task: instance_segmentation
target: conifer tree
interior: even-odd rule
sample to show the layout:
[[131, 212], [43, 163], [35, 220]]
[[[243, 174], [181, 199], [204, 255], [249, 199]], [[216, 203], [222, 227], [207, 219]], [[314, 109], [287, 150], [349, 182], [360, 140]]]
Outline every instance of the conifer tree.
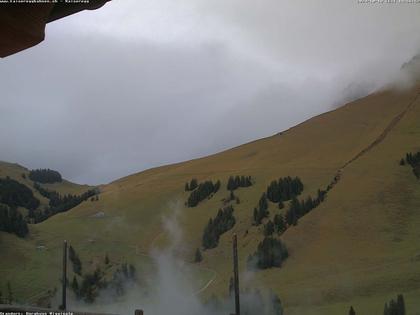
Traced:
[[264, 229], [264, 235], [267, 236], [271, 236], [274, 232], [275, 228], [273, 223], [270, 219], [265, 226]]
[[279, 234], [283, 233], [286, 229], [286, 227], [283, 216], [280, 214], [276, 214], [274, 217], [274, 223], [275, 231]]
[[201, 262], [203, 258], [201, 252], [199, 248], [197, 248], [195, 253], [195, 257], [194, 261], [197, 263]]
[[229, 284], [229, 296], [231, 297], [233, 295], [234, 291], [234, 281], [233, 277], [230, 277]]
[[80, 297], [80, 289], [79, 284], [75, 275], [73, 278], [72, 284], [71, 286], [74, 293], [77, 299], [81, 298]]
[[8, 304], [13, 304], [14, 298], [12, 289], [10, 281], [8, 281], [7, 283], [7, 287], [8, 297], [7, 295]]
[[405, 315], [406, 313], [405, 307], [405, 303], [404, 298], [402, 294], [399, 294], [397, 297], [397, 315]]
[[355, 311], [353, 307], [354, 306], [351, 306], [349, 311], [349, 315], [356, 315]]

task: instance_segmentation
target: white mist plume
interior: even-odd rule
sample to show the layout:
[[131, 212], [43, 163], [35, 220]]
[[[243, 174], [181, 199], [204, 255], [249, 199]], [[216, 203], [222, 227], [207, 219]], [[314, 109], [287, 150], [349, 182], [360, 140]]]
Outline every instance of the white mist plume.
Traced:
[[[192, 281], [192, 276], [195, 268], [200, 267], [177, 258], [177, 252], [184, 242], [182, 230], [178, 223], [178, 219], [182, 215], [179, 203], [169, 206], [173, 209], [172, 214], [162, 219], [163, 232], [170, 242], [164, 249], [153, 248], [148, 256], [153, 260], [155, 272], [150, 278], [140, 280], [139, 283], [128, 282], [125, 287], [125, 295], [117, 298], [111, 289], [103, 289], [94, 304], [88, 304], [72, 299], [69, 304], [71, 310], [90, 311], [117, 314], [134, 314], [135, 309], [142, 309], [146, 315], [195, 315], [199, 314], [210, 315], [229, 314], [234, 313], [233, 297], [228, 297], [228, 286], [224, 292], [218, 292], [217, 296], [224, 296], [224, 298], [213, 297], [206, 301], [200, 296], [203, 292], [202, 288], [207, 287], [208, 282], [201, 288], [197, 288]], [[280, 302], [272, 292], [263, 296], [259, 291], [249, 291], [241, 292], [241, 303], [243, 314], [264, 314], [277, 315], [282, 314]], [[240, 275], [245, 282], [252, 282], [252, 273], [245, 272]]]

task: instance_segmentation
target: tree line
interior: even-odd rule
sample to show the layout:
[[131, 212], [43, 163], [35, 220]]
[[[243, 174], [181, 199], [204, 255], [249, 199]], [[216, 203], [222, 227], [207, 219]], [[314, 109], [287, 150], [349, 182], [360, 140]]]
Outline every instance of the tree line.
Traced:
[[286, 247], [281, 240], [271, 237], [265, 237], [259, 244], [256, 252], [248, 257], [247, 266], [251, 269], [255, 268], [261, 269], [265, 269], [273, 267], [281, 267], [282, 263], [289, 256], [288, 251]]
[[21, 213], [19, 213], [17, 209], [13, 207], [9, 207], [5, 205], [0, 204], [0, 231], [14, 234], [22, 238], [26, 236], [29, 232], [27, 224]]
[[247, 187], [252, 186], [252, 181], [251, 176], [242, 176], [236, 175], [238, 176], [230, 176], [227, 183], [227, 189], [228, 191], [232, 191], [237, 189], [241, 187]]
[[220, 188], [221, 183], [220, 183], [219, 179], [218, 181], [214, 183], [210, 180], [199, 184], [196, 189], [192, 190], [187, 200], [186, 205], [189, 207], [195, 207], [202, 201], [208, 198], [211, 198]]
[[233, 216], [234, 209], [232, 205], [231, 205], [219, 210], [215, 218], [210, 218], [208, 223], [204, 230], [202, 238], [202, 245], [204, 249], [209, 249], [217, 247], [219, 242], [220, 236], [224, 233], [233, 228], [236, 222], [234, 215]]
[[322, 190], [318, 190], [317, 197], [313, 199], [310, 195], [306, 200], [303, 199], [299, 201], [297, 198], [293, 198], [290, 204], [288, 211], [286, 213], [286, 217], [285, 219], [288, 226], [297, 225], [298, 219], [300, 218], [315, 208], [322, 202], [324, 201], [326, 195], [326, 191]]
[[405, 315], [406, 313], [405, 303], [404, 298], [402, 294], [399, 294], [396, 299], [397, 300], [392, 299], [387, 303], [385, 303], [384, 310], [384, 315]]
[[41, 222], [56, 214], [61, 212], [65, 212], [77, 206], [81, 203], [98, 194], [96, 189], [91, 189], [87, 191], [80, 195], [75, 195], [69, 194], [61, 196], [58, 192], [46, 189], [37, 183], [34, 183], [34, 188], [43, 196], [49, 200], [49, 207], [42, 212], [30, 211], [29, 217], [34, 219], [36, 224], [37, 223]]
[[13, 208], [19, 207], [23, 207], [28, 209], [33, 210], [39, 207], [40, 201], [36, 198], [35, 198], [31, 189], [15, 180], [14, 180], [9, 177], [4, 178], [0, 178], [0, 202]]
[[[392, 299], [389, 302], [385, 303], [383, 314], [386, 315], [406, 315], [406, 310], [404, 298], [402, 294], [398, 294], [396, 300]], [[351, 306], [348, 313], [350, 315], [356, 315], [356, 313], [355, 309]]]
[[405, 165], [407, 164], [411, 166], [414, 174], [419, 180], [420, 176], [420, 152], [414, 153], [414, 154], [410, 152], [411, 153], [406, 153], [405, 160], [403, 157], [400, 161], [400, 165], [404, 166]]
[[31, 170], [29, 173], [29, 177], [32, 181], [46, 184], [47, 183], [51, 183], [62, 182], [62, 178], [61, 174], [57, 171], [56, 171], [49, 169], [34, 169], [36, 170]]
[[299, 177], [292, 178], [290, 176], [282, 178], [278, 180], [273, 180], [267, 188], [266, 193], [267, 199], [274, 203], [278, 203], [280, 202], [289, 200], [301, 194], [304, 188], [303, 184]]

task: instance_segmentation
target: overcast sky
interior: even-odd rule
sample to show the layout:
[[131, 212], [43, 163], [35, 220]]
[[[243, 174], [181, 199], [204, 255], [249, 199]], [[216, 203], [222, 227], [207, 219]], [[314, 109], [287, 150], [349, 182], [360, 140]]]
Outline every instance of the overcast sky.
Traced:
[[420, 52], [420, 4], [397, 3], [391, 4], [361, 4], [356, 0], [257, 0], [114, 0], [98, 10], [78, 14], [49, 24], [46, 30], [46, 39], [42, 44], [20, 53], [0, 60], [0, 160], [19, 163], [30, 168], [51, 168], [59, 170], [66, 178], [81, 183], [105, 183], [126, 175], [152, 167], [202, 156], [279, 132], [314, 115], [330, 110], [348, 100], [362, 96], [399, 78], [398, 72], [402, 64]]

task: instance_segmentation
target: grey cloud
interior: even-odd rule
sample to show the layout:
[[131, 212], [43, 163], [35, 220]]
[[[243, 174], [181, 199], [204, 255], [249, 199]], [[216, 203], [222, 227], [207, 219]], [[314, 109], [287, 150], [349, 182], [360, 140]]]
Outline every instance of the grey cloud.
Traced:
[[352, 1], [268, 1], [234, 0], [195, 1], [189, 0], [144, 2], [128, 1], [112, 1], [100, 10], [84, 13], [55, 22], [48, 26], [46, 41], [36, 47], [0, 61], [0, 90], [2, 97], [0, 108], [0, 159], [23, 164], [29, 167], [48, 167], [60, 170], [66, 178], [85, 183], [103, 183], [153, 166], [185, 160], [216, 152], [241, 143], [281, 131], [309, 117], [330, 109], [346, 101], [365, 95], [400, 78], [400, 66], [419, 51], [420, 41], [418, 37], [420, 5], [365, 5]]

